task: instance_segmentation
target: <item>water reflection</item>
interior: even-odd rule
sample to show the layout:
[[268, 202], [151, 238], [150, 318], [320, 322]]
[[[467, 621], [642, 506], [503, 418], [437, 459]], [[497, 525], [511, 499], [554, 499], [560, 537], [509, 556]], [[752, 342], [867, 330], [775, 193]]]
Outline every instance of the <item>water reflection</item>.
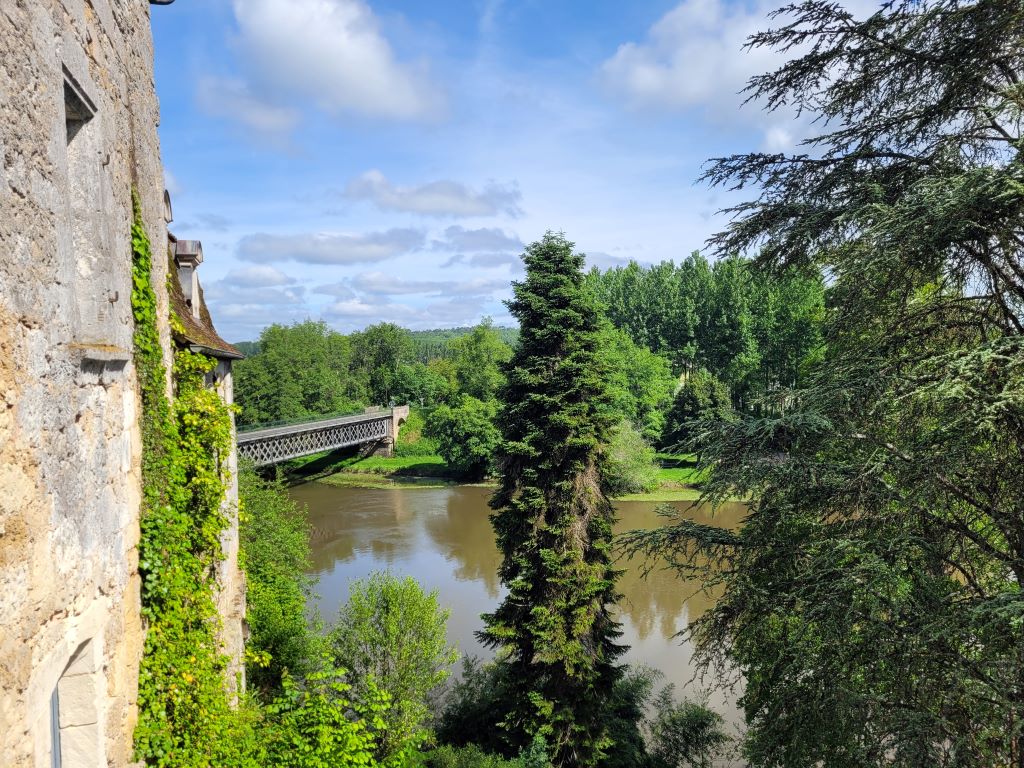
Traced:
[[[479, 614], [493, 609], [502, 594], [497, 572], [500, 561], [488, 516], [489, 489], [481, 487], [362, 489], [312, 483], [292, 489], [292, 497], [308, 506], [313, 529], [312, 552], [314, 573], [319, 579], [317, 609], [331, 623], [347, 593], [349, 582], [380, 569], [411, 575], [429, 589], [438, 589], [442, 603], [450, 608], [449, 635], [463, 652], [486, 655], [473, 634], [483, 626]], [[666, 681], [694, 692], [692, 648], [674, 635], [711, 606], [718, 595], [702, 593], [697, 582], [678, 579], [673, 572], [657, 569], [644, 578], [637, 563], [621, 562], [619, 617], [623, 625], [623, 642], [631, 646], [625, 661], [645, 664], [663, 672]], [[619, 518], [615, 531], [655, 527], [666, 522], [655, 511], [657, 504], [638, 502], [617, 503]], [[683, 502], [676, 505], [687, 517], [701, 523], [736, 527], [747, 510], [742, 504], [726, 505], [714, 512]], [[738, 720], [732, 699], [717, 692], [709, 702], [734, 722]]]

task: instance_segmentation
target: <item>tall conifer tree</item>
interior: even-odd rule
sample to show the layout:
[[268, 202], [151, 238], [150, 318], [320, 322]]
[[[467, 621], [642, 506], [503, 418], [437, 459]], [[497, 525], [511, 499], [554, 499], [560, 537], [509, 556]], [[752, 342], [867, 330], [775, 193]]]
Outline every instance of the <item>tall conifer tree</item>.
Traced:
[[626, 649], [615, 642], [622, 632], [608, 610], [617, 597], [610, 552], [614, 514], [603, 481], [603, 450], [613, 424], [599, 347], [601, 318], [583, 285], [583, 258], [562, 235], [549, 233], [525, 250], [526, 279], [514, 285], [515, 298], [507, 305], [520, 324], [519, 347], [506, 367], [507, 381], [500, 394], [504, 408], [499, 420], [504, 442], [498, 456], [501, 484], [491, 501], [492, 520], [503, 559], [500, 574], [509, 594], [495, 612], [486, 616], [482, 640], [507, 652], [510, 685], [505, 724], [517, 742], [540, 732], [546, 737], [555, 766], [588, 766], [597, 764], [609, 742], [604, 724], [610, 692], [621, 671], [614, 661]]

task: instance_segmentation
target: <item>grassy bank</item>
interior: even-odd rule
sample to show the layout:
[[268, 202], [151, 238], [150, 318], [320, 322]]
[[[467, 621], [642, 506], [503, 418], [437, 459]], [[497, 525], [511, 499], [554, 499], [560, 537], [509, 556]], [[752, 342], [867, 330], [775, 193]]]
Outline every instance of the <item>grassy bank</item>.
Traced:
[[[284, 467], [286, 476], [291, 483], [304, 482], [313, 480], [339, 486], [373, 488], [413, 487], [418, 488], [437, 488], [460, 483], [459, 478], [453, 475], [442, 458], [436, 454], [386, 457], [374, 456], [363, 457], [351, 452], [335, 452], [316, 455], [289, 462]], [[701, 495], [698, 486], [703, 476], [696, 468], [693, 456], [673, 456], [659, 453], [658, 460], [660, 466], [657, 473], [658, 486], [648, 492], [625, 495], [617, 499], [623, 501], [667, 502], [696, 500]]]
[[[403, 425], [392, 457], [362, 456], [354, 449], [345, 449], [292, 460], [281, 465], [286, 481], [290, 484], [317, 481], [339, 486], [371, 488], [438, 488], [461, 483], [461, 479], [449, 468], [432, 443], [422, 435], [423, 416], [414, 410], [408, 421]], [[617, 498], [621, 501], [667, 502], [696, 500], [700, 495], [699, 486], [705, 475], [697, 469], [695, 456], [658, 453], [657, 459], [656, 487], [647, 492], [630, 494]]]

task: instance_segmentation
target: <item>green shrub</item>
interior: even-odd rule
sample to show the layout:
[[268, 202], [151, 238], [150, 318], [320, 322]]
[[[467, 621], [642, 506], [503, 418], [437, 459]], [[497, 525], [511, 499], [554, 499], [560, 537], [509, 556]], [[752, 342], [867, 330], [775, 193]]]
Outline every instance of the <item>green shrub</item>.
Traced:
[[438, 451], [452, 470], [467, 479], [476, 480], [484, 478], [490, 469], [494, 453], [500, 442], [500, 434], [495, 424], [498, 406], [495, 401], [481, 401], [469, 396], [464, 396], [456, 407], [440, 406], [432, 413], [427, 421], [425, 434], [437, 444]]
[[348, 601], [340, 610], [338, 623], [330, 635], [337, 663], [352, 672], [352, 695], [357, 702], [373, 697], [379, 688], [391, 698], [392, 706], [382, 717], [386, 728], [377, 750], [377, 757], [386, 760], [431, 738], [427, 723], [430, 712], [428, 696], [449, 677], [449, 667], [457, 658], [457, 651], [447, 644], [446, 626], [448, 611], [440, 609], [436, 591], [427, 593], [410, 577], [400, 579], [386, 572], [378, 572], [365, 579], [351, 583]]
[[448, 745], [440, 747], [428, 754], [426, 764], [429, 768], [523, 768], [523, 762], [518, 759], [507, 759], [497, 755], [485, 752], [479, 747], [474, 744], [457, 747]]
[[305, 575], [310, 565], [309, 528], [305, 510], [293, 501], [280, 481], [262, 479], [250, 465], [242, 465], [239, 475], [241, 564], [247, 577], [247, 620], [251, 632], [246, 647], [248, 661], [247, 676], [250, 687], [266, 692], [279, 689], [285, 669], [300, 677], [309, 671], [321, 654], [324, 643], [321, 636], [306, 622], [305, 607], [314, 582]]
[[265, 708], [266, 716], [262, 729], [267, 765], [294, 768], [340, 768], [344, 766], [375, 766], [374, 754], [389, 710], [387, 697], [370, 684], [358, 701], [350, 701], [348, 694], [351, 686], [345, 682], [344, 671], [327, 666], [325, 670], [309, 675], [301, 684], [286, 673], [282, 679], [282, 692]]
[[732, 413], [732, 406], [728, 388], [717, 377], [702, 369], [691, 374], [677, 392], [667, 416], [662, 436], [662, 446], [674, 450], [692, 450], [693, 428], [698, 420], [730, 420]]
[[673, 698], [673, 685], [665, 687], [653, 701], [654, 716], [648, 726], [648, 739], [653, 768], [711, 768], [716, 758], [720, 756], [730, 740], [724, 729], [722, 716], [701, 703], [686, 700], [676, 703]]
[[435, 442], [424, 435], [426, 420], [422, 410], [412, 407], [406, 422], [401, 425], [397, 442], [394, 447], [394, 454], [398, 457], [416, 457], [437, 455], [438, 448]]
[[658, 470], [655, 450], [628, 420], [623, 420], [612, 430], [611, 441], [606, 449], [605, 480], [609, 494], [616, 495], [645, 492], [655, 489], [658, 484]]

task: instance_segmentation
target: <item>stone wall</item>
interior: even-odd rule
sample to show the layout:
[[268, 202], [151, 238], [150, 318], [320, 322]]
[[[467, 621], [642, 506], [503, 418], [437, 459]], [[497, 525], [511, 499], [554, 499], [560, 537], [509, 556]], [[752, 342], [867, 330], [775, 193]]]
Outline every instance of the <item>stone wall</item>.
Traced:
[[[154, 88], [150, 9], [147, 0], [4, 0], [0, 5], [0, 440], [0, 753], [4, 767], [50, 766], [52, 739], [61, 740], [64, 768], [125, 765], [130, 762], [139, 659], [142, 647], [137, 565], [140, 495], [140, 441], [136, 377], [131, 358], [130, 253], [131, 190], [137, 187], [154, 253], [166, 253], [162, 171], [157, 134], [158, 103]], [[166, 318], [165, 261], [154, 259], [154, 281]], [[169, 346], [169, 328], [161, 330]]]
[[[218, 610], [222, 619], [221, 638], [223, 649], [229, 660], [228, 671], [229, 683], [244, 686], [244, 668], [243, 663], [244, 641], [243, 630], [246, 605], [246, 590], [245, 579], [239, 565], [240, 544], [238, 522], [238, 510], [237, 453], [233, 451], [227, 462], [230, 475], [225, 502], [225, 512], [231, 522], [220, 538], [224, 557], [218, 567], [217, 579], [220, 589], [218, 596]], [[232, 364], [230, 360], [220, 360], [215, 373], [216, 388], [224, 403], [233, 404], [233, 379]], [[234, 414], [232, 414], [232, 427], [234, 430]]]

